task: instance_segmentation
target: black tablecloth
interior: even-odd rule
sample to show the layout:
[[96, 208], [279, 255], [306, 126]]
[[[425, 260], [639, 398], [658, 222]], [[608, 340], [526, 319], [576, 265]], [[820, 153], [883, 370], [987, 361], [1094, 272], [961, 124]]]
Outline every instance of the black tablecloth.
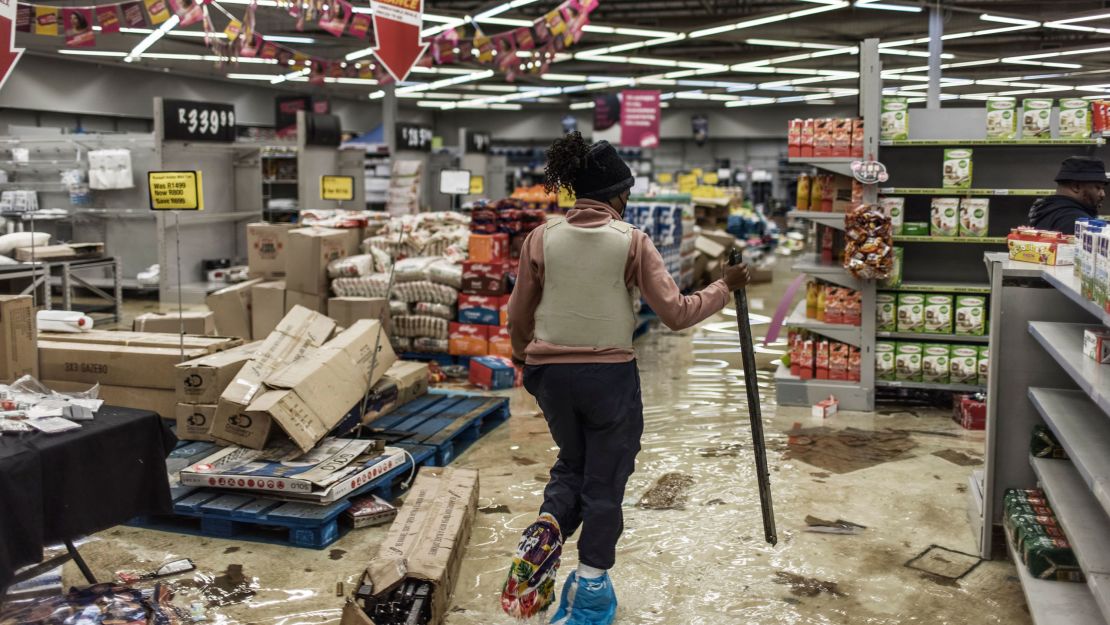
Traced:
[[176, 438], [158, 415], [152, 412], [104, 406], [91, 422], [84, 422], [81, 429], [53, 435], [39, 433], [0, 437], [0, 592], [10, 583], [14, 569], [42, 560], [44, 546], [104, 530], [138, 516], [172, 511], [165, 460], [176, 444]]

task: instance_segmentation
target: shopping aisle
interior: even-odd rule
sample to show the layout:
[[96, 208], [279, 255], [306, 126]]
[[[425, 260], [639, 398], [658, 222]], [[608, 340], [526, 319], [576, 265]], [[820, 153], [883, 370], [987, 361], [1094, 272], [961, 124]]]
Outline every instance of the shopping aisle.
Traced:
[[[918, 572], [903, 565], [933, 545], [968, 554], [976, 551], [966, 517], [968, 464], [981, 458], [982, 432], [966, 433], [939, 411], [885, 407], [874, 414], [840, 414], [820, 424], [801, 409], [774, 408], [770, 362], [780, 355], [781, 345], [762, 348], [760, 373], [780, 542], [774, 549], [764, 545], [747, 428], [746, 401], [733, 317], [723, 314], [686, 333], [654, 331], [638, 343], [646, 417], [643, 448], [625, 500], [626, 528], [613, 574], [620, 602], [617, 623], [857, 624], [948, 623], [1028, 623], [1021, 592], [1010, 561], [981, 562], [957, 581], [952, 579], [976, 562], [970, 557], [940, 551], [932, 566], [946, 577]], [[355, 531], [321, 552], [120, 527], [98, 535], [82, 551], [102, 577], [141, 561], [159, 563], [171, 554], [195, 559], [200, 573], [195, 580], [176, 583], [182, 595], [178, 605], [205, 600], [226, 623], [282, 624], [338, 622], [342, 599], [335, 595], [336, 581], [353, 582], [385, 532], [384, 528]], [[460, 457], [455, 465], [481, 469], [480, 509], [447, 622], [451, 625], [511, 624], [496, 601], [518, 533], [534, 519], [555, 449], [533, 400], [521, 391], [513, 397], [513, 418]], [[664, 474], [679, 491], [687, 484], [683, 509], [640, 509], [639, 498]], [[782, 273], [773, 285], [752, 286], [753, 315], [770, 314], [790, 274]], [[868, 526], [855, 536], [805, 532], [807, 515]], [[859, 428], [850, 438], [812, 431], [791, 441], [786, 433], [797, 423], [800, 427]], [[576, 563], [573, 548], [567, 550], [559, 583]], [[761, 338], [768, 328], [767, 318], [754, 316], [752, 329]], [[74, 571], [67, 570], [67, 581], [78, 582]]]

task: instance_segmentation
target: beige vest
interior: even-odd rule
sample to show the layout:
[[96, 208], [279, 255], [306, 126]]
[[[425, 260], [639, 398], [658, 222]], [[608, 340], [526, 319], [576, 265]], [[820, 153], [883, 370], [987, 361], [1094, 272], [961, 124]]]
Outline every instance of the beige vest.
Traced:
[[570, 225], [563, 217], [548, 221], [544, 234], [544, 285], [541, 300], [535, 314], [535, 337], [551, 344], [570, 347], [631, 348], [636, 321], [629, 290], [625, 281], [625, 273], [632, 236], [632, 225], [615, 220], [603, 227], [583, 228]]

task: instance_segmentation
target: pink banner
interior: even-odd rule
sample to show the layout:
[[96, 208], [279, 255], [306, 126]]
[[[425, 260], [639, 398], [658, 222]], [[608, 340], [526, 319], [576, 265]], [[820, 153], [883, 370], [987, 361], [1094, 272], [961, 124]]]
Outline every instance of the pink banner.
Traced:
[[93, 29], [93, 10], [89, 8], [62, 8], [62, 16], [66, 45], [72, 47], [88, 47], [95, 45], [95, 35]]
[[660, 90], [627, 90], [622, 92], [621, 113], [621, 145], [627, 147], [655, 148], [659, 146], [660, 110]]

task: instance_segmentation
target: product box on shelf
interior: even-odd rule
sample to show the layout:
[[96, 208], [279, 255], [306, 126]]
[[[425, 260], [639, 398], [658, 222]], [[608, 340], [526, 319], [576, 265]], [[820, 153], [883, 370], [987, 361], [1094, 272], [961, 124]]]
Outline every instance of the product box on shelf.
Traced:
[[842, 300], [842, 323], [849, 325], [857, 326], [861, 325], [862, 319], [862, 294], [858, 291], [847, 289]]
[[833, 156], [833, 137], [832, 132], [833, 120], [830, 118], [820, 118], [815, 119], [814, 130], [814, 151], [813, 156], [819, 158]]
[[1097, 270], [1098, 257], [1097, 259], [1098, 241], [1106, 226], [1102, 220], [1089, 220], [1082, 229], [1081, 235], [1076, 241], [1076, 260], [1080, 266], [1078, 273], [1080, 280], [1080, 289], [1084, 296], [1090, 299], [1094, 287], [1093, 283]]
[[811, 336], [807, 336], [800, 341], [800, 348], [799, 369], [797, 375], [804, 380], [815, 378], [815, 361], [816, 342]]
[[489, 351], [489, 333], [491, 326], [475, 324], [465, 324], [452, 322], [449, 327], [449, 354], [459, 356], [486, 356]]
[[884, 96], [881, 102], [881, 117], [880, 140], [905, 140], [909, 138], [909, 118], [908, 97]]
[[502, 390], [512, 388], [516, 380], [516, 369], [510, 360], [497, 356], [483, 356], [474, 358], [470, 361], [469, 378], [470, 383], [485, 390]]
[[922, 344], [916, 343], [897, 342], [895, 350], [895, 379], [899, 381], [916, 382], [922, 382]]
[[1090, 103], [1083, 99], [1060, 99], [1059, 104], [1059, 139], [1085, 139], [1090, 138], [1091, 128]]
[[851, 156], [858, 158], [864, 157], [864, 147], [865, 138], [864, 119], [858, 118], [853, 120], [852, 139]]
[[1088, 328], [1084, 330], [1083, 339], [1083, 353], [1086, 357], [1091, 359], [1100, 364], [1106, 364], [1110, 363], [1110, 330], [1096, 329]]
[[1104, 230], [1097, 234], [1094, 241], [1095, 245], [1095, 250], [1093, 278], [1090, 283], [1088, 294], [1089, 299], [1104, 309], [1107, 302], [1107, 290], [1110, 285], [1110, 232]]
[[507, 233], [497, 233], [495, 234], [471, 234], [468, 245], [469, 255], [469, 260], [474, 262], [487, 263], [505, 261], [509, 259], [509, 238]]
[[927, 333], [942, 334], [951, 334], [953, 330], [953, 307], [954, 299], [952, 295], [942, 294], [926, 294], [925, 299], [925, 315], [923, 331]]
[[833, 120], [832, 136], [832, 156], [837, 157], [851, 157], [853, 126], [853, 119], [849, 118], [838, 118]]
[[327, 265], [333, 261], [347, 256], [350, 235], [348, 231], [327, 228], [307, 227], [289, 231], [288, 236], [286, 259], [286, 285], [288, 290], [305, 294], [326, 296], [328, 292]]
[[891, 234], [896, 235], [903, 234], [904, 212], [905, 197], [883, 197], [879, 199], [880, 207], [886, 215], [890, 216], [891, 224]]
[[829, 379], [829, 359], [830, 341], [827, 339], [819, 339], [815, 342], [814, 365], [815, 379]]
[[977, 370], [978, 368], [978, 384], [981, 386], [987, 386], [989, 378], [989, 345], [980, 345], [978, 349]]
[[801, 131], [800, 140], [800, 156], [804, 158], [815, 156], [814, 155], [815, 120], [811, 118], [804, 120]]
[[830, 344], [829, 361], [829, 380], [848, 380], [849, 354], [849, 345], [838, 342], [833, 342]]
[[458, 322], [466, 324], [500, 325], [500, 315], [501, 297], [460, 294], [458, 304]]
[[897, 297], [897, 332], [923, 332], [925, 317], [924, 309], [925, 303], [925, 298], [923, 294], [915, 293], [899, 293]]
[[[849, 289], [844, 289], [830, 285], [826, 285], [823, 290], [825, 295], [822, 299], [819, 295], [818, 314], [818, 319], [826, 323], [833, 324], [843, 324], [843, 302], [844, 293]], [[820, 305], [823, 300], [823, 307]]]
[[1051, 138], [1051, 112], [1053, 104], [1053, 99], [1025, 98], [1022, 104], [1022, 140], [1033, 141]]
[[272, 281], [255, 284], [251, 289], [251, 329], [252, 339], [257, 340], [263, 339], [271, 333], [286, 313], [286, 290], [284, 281]]
[[957, 295], [955, 299], [954, 318], [955, 334], [980, 336], [986, 334], [986, 298], [978, 295]]
[[976, 346], [954, 345], [950, 347], [950, 384], [966, 384], [975, 385], [978, 381], [978, 368], [979, 350]]
[[788, 158], [797, 158], [801, 157], [801, 142], [802, 128], [804, 125], [804, 120], [798, 119], [791, 119], [788, 125]]
[[950, 347], [946, 344], [925, 344], [923, 348], [922, 361], [922, 381], [926, 382], [948, 384], [950, 376]]
[[853, 346], [849, 346], [849, 360], [848, 377], [849, 381], [859, 382], [861, 378], [861, 362], [862, 358], [860, 349]]
[[1074, 236], [1050, 231], [1045, 231], [1022, 227], [1018, 227], [1011, 231], [1007, 238], [1010, 259], [1019, 261], [1056, 266], [1073, 264], [1076, 254], [1076, 242]]
[[247, 249], [249, 274], [253, 277], [259, 277], [270, 278], [284, 275], [286, 270], [285, 259], [289, 231], [298, 227], [293, 224], [252, 223], [247, 225]]
[[944, 149], [942, 187], [947, 188], [969, 189], [972, 185], [973, 151], [967, 148]]
[[897, 316], [896, 312], [897, 304], [897, 298], [894, 293], [886, 292], [878, 292], [876, 295], [876, 331], [881, 332], [897, 332]]
[[485, 263], [466, 261], [463, 265], [463, 285], [462, 292], [466, 294], [500, 296], [508, 292], [508, 264], [503, 262]]
[[986, 101], [987, 117], [987, 126], [986, 133], [988, 139], [1007, 140], [1014, 140], [1017, 136], [1017, 126], [1016, 99], [1012, 97], [994, 97]]
[[893, 289], [901, 286], [904, 262], [904, 248], [900, 246], [896, 246], [893, 250], [892, 255], [892, 265], [891, 270], [887, 277], [878, 283], [880, 287]]
[[959, 236], [966, 237], [987, 237], [989, 228], [989, 210], [990, 200], [986, 198], [961, 198], [959, 204]]

